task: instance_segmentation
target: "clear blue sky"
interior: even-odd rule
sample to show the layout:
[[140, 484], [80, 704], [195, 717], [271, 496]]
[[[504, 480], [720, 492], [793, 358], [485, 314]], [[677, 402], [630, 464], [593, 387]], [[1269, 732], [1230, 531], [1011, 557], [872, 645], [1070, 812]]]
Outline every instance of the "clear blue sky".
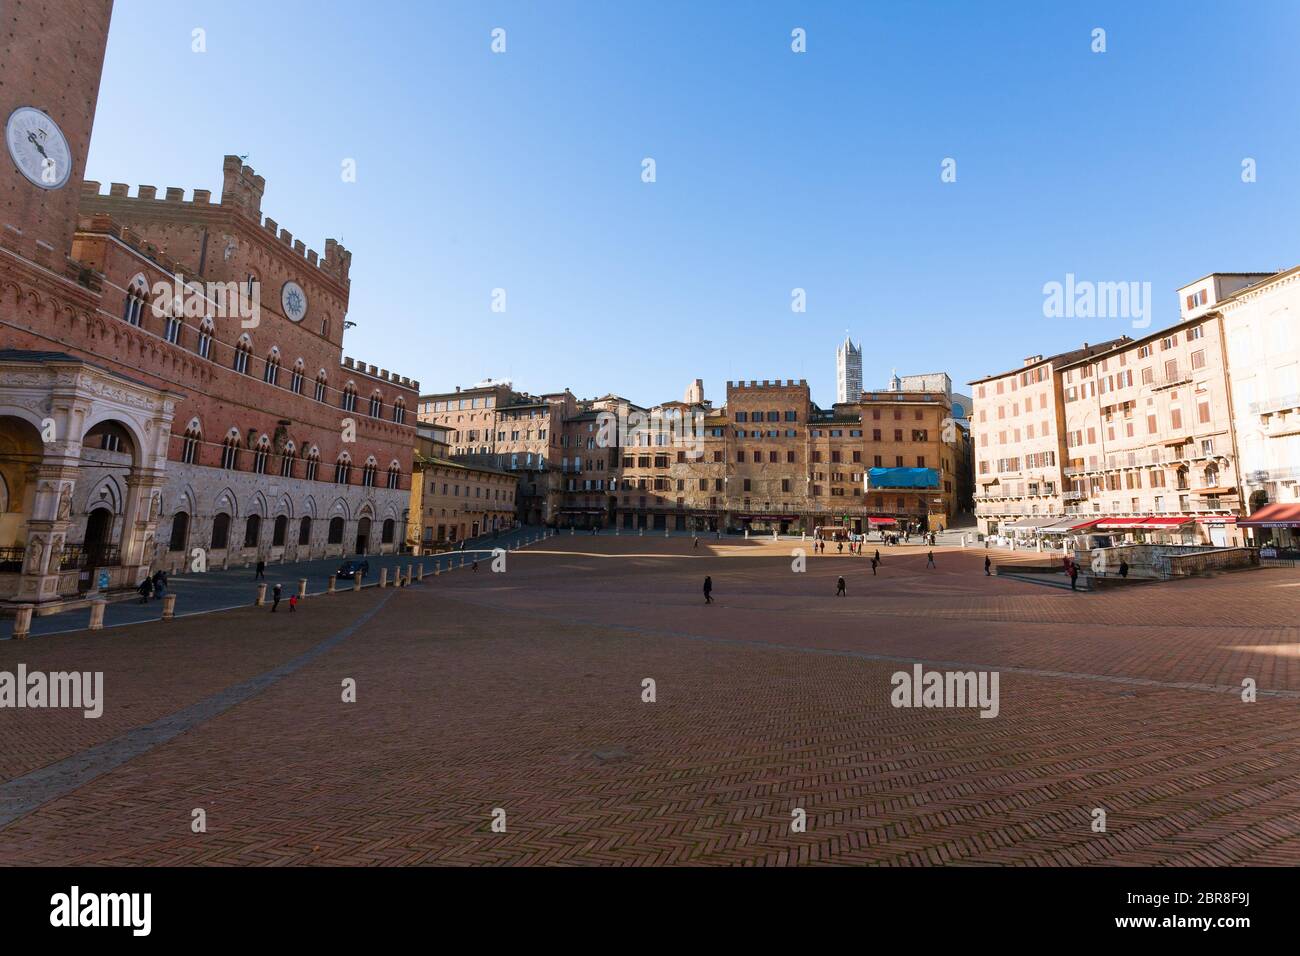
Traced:
[[[1300, 128], [1293, 103], [1300, 81], [1297, 2], [939, 3], [614, 2], [349, 0], [117, 0], [87, 177], [220, 192], [222, 154], [240, 153], [268, 182], [263, 211], [317, 250], [337, 236], [354, 252], [348, 354], [420, 379], [425, 392], [502, 376], [535, 393], [569, 387], [584, 398], [615, 390], [642, 404], [678, 397], [695, 376], [720, 401], [726, 379], [807, 377], [820, 404], [834, 400], [834, 348], [847, 329], [863, 342], [866, 386], [883, 385], [890, 372], [948, 371], [958, 383], [1017, 365], [1022, 357], [1132, 332], [1124, 319], [1044, 319], [1042, 285], [1071, 273], [1088, 280], [1152, 282], [1155, 327], [1177, 320], [1176, 286], [1212, 271], [1261, 271], [1300, 263]], [[792, 28], [807, 29], [808, 53], [790, 52]], [[807, 313], [790, 312], [791, 288], [807, 289]], [[490, 30], [507, 30], [507, 53], [490, 53]], [[1107, 53], [1090, 52], [1092, 28], [1107, 30]], [[957, 159], [957, 183], [939, 181], [944, 157]], [[507, 289], [507, 313], [489, 311], [494, 287]], [[1242, 158], [1257, 160], [1258, 182], [1241, 182]], [[657, 160], [657, 183], [641, 182], [642, 158]], [[207, 53], [191, 53], [193, 28], [207, 30]], [[343, 159], [357, 160], [358, 182], [341, 181]]]

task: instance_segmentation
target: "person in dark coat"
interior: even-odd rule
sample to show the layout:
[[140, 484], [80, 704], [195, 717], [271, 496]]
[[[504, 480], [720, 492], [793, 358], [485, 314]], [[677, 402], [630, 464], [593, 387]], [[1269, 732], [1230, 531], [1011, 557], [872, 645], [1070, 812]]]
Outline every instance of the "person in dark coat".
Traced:
[[713, 588], [711, 578], [711, 576], [706, 576], [703, 586], [703, 591], [707, 605], [713, 603], [711, 593]]
[[160, 599], [164, 596], [167, 585], [166, 576], [165, 572], [160, 569], [153, 574], [153, 595], [154, 599]]
[[148, 603], [154, 587], [152, 578], [146, 577], [140, 584], [137, 589], [141, 597], [139, 603], [144, 604]]
[[929, 551], [927, 558], [927, 568], [937, 568], [934, 559], [933, 551]]
[[282, 586], [280, 583], [276, 583], [273, 588], [272, 595], [273, 601], [272, 612], [276, 612], [282, 595]]
[[1069, 570], [1069, 574], [1072, 590], [1077, 590], [1078, 567], [1075, 563], [1071, 562]]
[[836, 596], [846, 596], [846, 582], [844, 576], [839, 576], [837, 582], [837, 587]]
[[265, 580], [265, 561], [260, 559], [259, 559], [256, 565], [255, 572], [255, 580]]
[[991, 561], [990, 557], [986, 556], [984, 563], [984, 568], [986, 576], [991, 576]]
[[1129, 566], [1126, 560], [1122, 559], [1121, 560], [1119, 571], [1121, 578], [1127, 578], [1129, 571]]

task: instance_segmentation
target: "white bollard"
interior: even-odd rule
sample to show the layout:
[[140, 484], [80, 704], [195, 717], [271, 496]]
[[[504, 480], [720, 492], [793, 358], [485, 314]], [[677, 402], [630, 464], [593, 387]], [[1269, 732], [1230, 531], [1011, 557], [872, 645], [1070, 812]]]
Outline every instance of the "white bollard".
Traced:
[[382, 568], [380, 572], [379, 587], [381, 589], [387, 588], [388, 584], [388, 568]]
[[329, 575], [327, 592], [332, 594], [336, 592], [336, 575]]
[[170, 621], [174, 619], [175, 613], [175, 607], [177, 595], [173, 593], [168, 593], [163, 597], [162, 621]]
[[362, 575], [359, 573], [355, 573], [353, 579], [353, 586], [352, 590], [355, 592], [361, 591], [362, 587]]
[[12, 634], [13, 640], [24, 640], [28, 639], [30, 632], [30, 628], [34, 607], [31, 605], [21, 605], [17, 610], [14, 627]]
[[102, 630], [105, 610], [108, 602], [102, 600], [92, 601], [90, 608], [90, 614], [89, 629], [93, 631]]
[[298, 596], [300, 600], [304, 599], [307, 595], [308, 578], [299, 578], [299, 585]]
[[258, 585], [257, 594], [255, 602], [255, 606], [264, 606], [267, 588], [267, 583], [263, 583]]

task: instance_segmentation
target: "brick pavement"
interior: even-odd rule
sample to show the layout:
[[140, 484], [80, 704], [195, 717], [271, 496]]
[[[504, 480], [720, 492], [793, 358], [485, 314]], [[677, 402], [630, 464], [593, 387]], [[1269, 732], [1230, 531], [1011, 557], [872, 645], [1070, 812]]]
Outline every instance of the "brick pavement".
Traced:
[[[102, 720], [31, 711], [0, 711], [0, 779], [7, 780], [81, 751], [297, 656], [388, 600], [357, 632], [258, 694], [0, 829], [0, 861], [7, 863], [327, 864], [1211, 864], [1287, 865], [1300, 861], [1300, 683], [1295, 574], [1272, 570], [1082, 596], [982, 575], [983, 553], [935, 549], [939, 569], [925, 571], [925, 549], [889, 549], [875, 581], [862, 558], [810, 556], [806, 574], [789, 572], [791, 542], [705, 541], [562, 537], [510, 556], [507, 574], [457, 572], [408, 590], [320, 598], [289, 622], [252, 609], [90, 635], [0, 645], [0, 669], [77, 667], [108, 670], [109, 702]], [[1003, 667], [998, 718], [957, 709], [894, 709], [889, 702], [891, 659], [975, 662]], [[1244, 675], [1283, 695], [1244, 705], [1234, 691]], [[704, 607], [698, 583], [711, 573], [718, 603]], [[499, 806], [507, 813], [507, 833], [490, 832], [490, 813]], [[208, 833], [190, 833], [191, 810], [207, 811]], [[807, 810], [808, 832], [789, 832], [794, 807]], [[1094, 807], [1107, 810], [1108, 833], [1090, 832]], [[357, 680], [357, 703], [339, 701], [344, 677]], [[657, 681], [657, 703], [640, 701], [644, 677]], [[848, 599], [832, 597], [840, 573], [849, 578]]]

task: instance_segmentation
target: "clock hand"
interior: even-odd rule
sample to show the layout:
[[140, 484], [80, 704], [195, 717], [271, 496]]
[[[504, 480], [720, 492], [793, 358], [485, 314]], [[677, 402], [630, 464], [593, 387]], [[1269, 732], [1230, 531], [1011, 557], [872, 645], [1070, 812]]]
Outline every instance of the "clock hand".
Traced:
[[48, 158], [46, 152], [43, 147], [38, 141], [34, 132], [29, 132], [28, 139], [32, 144], [40, 153], [44, 157]]

